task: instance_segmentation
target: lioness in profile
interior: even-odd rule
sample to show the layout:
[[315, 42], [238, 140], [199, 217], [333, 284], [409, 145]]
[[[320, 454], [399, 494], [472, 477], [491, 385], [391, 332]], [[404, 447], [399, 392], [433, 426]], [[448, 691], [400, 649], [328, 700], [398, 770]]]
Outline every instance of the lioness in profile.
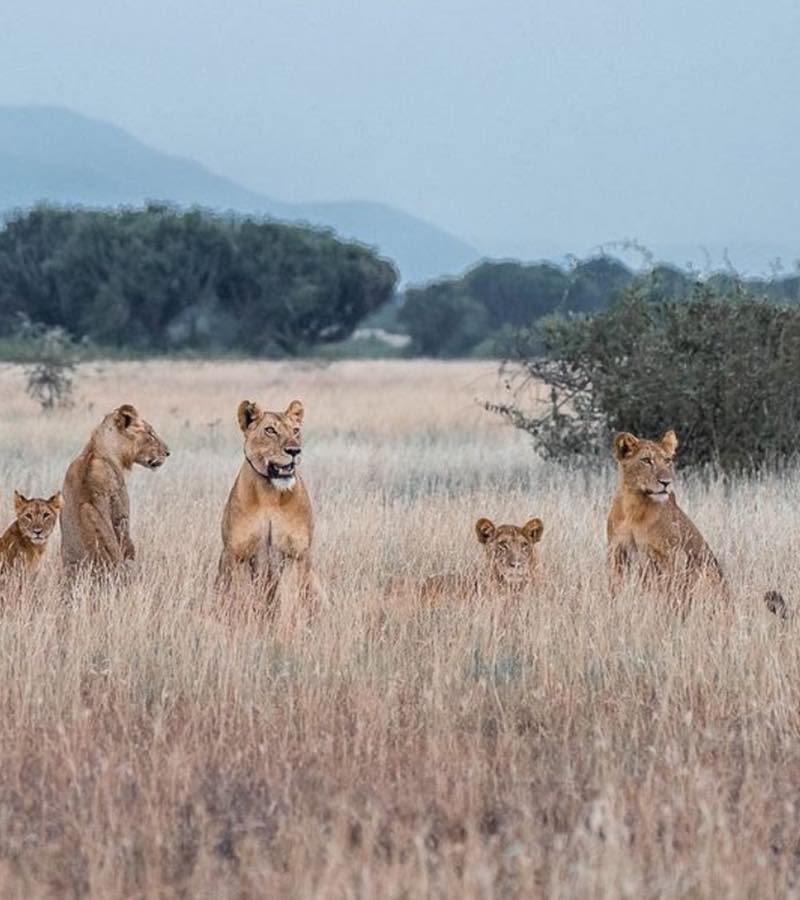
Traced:
[[69, 568], [84, 565], [100, 570], [113, 568], [134, 557], [135, 551], [129, 528], [129, 498], [125, 478], [134, 463], [153, 470], [160, 467], [170, 454], [168, 447], [132, 405], [124, 404], [107, 415], [95, 429], [83, 451], [70, 465], [66, 473], [63, 490], [64, 504], [61, 523], [61, 552], [63, 563]]
[[306, 601], [313, 593], [313, 575], [311, 567], [311, 545], [313, 533], [313, 512], [306, 488], [296, 469], [297, 459], [301, 452], [301, 427], [304, 416], [303, 404], [295, 399], [284, 412], [265, 411], [252, 401], [242, 401], [237, 410], [238, 422], [244, 437], [244, 458], [225, 507], [222, 520], [223, 549], [219, 560], [217, 586], [219, 590], [236, 593], [254, 589], [265, 611], [272, 611], [285, 600], [290, 603], [294, 596]]
[[59, 492], [48, 499], [29, 499], [16, 490], [14, 497], [16, 519], [0, 537], [0, 575], [15, 572], [26, 575], [34, 574], [39, 567], [47, 542], [57, 523], [59, 512], [63, 504], [62, 496]]

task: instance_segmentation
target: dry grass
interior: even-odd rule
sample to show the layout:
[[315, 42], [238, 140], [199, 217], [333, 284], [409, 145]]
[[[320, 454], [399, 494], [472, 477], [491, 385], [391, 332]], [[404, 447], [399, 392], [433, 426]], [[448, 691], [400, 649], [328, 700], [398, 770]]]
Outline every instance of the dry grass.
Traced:
[[[134, 401], [171, 444], [174, 454], [160, 473], [136, 471], [131, 486], [138, 567], [125, 584], [80, 587], [69, 600], [63, 596], [54, 546], [36, 593], [9, 604], [0, 618], [0, 895], [5, 896], [365, 897], [606, 896], [770, 897], [800, 894], [800, 658], [796, 622], [782, 628], [762, 610], [758, 597], [770, 585], [797, 595], [798, 480], [773, 478], [726, 487], [685, 481], [679, 495], [722, 559], [738, 598], [733, 622], [719, 623], [695, 613], [682, 625], [658, 604], [633, 594], [611, 600], [603, 571], [603, 523], [614, 477], [612, 466], [586, 475], [541, 463], [522, 436], [483, 413], [473, 399], [497, 392], [491, 365], [466, 364], [346, 363], [325, 368], [284, 364], [155, 364], [91, 366], [80, 372], [80, 404], [71, 411], [42, 418], [24, 395], [18, 370], [0, 370], [0, 501], [10, 517], [11, 491], [51, 494], [100, 413], [123, 401]], [[310, 628], [279, 640], [257, 627], [228, 628], [214, 614], [213, 582], [221, 507], [241, 457], [233, 410], [244, 396], [281, 406], [297, 395], [308, 405], [304, 468], [318, 514], [316, 560], [329, 586], [330, 605]], [[477, 556], [471, 525], [478, 515], [519, 522], [534, 514], [544, 518], [545, 584], [528, 602], [505, 608], [467, 596], [430, 610], [399, 608], [381, 619], [382, 586], [390, 577], [461, 569]]]

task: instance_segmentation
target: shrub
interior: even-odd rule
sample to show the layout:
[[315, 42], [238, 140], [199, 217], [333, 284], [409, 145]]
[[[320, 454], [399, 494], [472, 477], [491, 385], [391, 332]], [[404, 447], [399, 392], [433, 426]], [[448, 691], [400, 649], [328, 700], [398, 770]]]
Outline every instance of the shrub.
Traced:
[[[783, 461], [794, 455], [800, 438], [800, 309], [755, 298], [736, 287], [732, 294], [721, 294], [709, 285], [696, 284], [687, 300], [664, 300], [651, 283], [638, 282], [608, 310], [591, 317], [550, 317], [517, 334], [505, 364], [513, 397], [509, 403], [490, 406], [533, 436], [536, 446], [547, 457], [562, 459], [607, 454], [612, 433], [624, 430], [651, 437], [673, 426], [682, 440], [681, 461], [690, 464], [710, 464], [725, 472], [763, 468], [765, 464]], [[533, 408], [527, 391], [534, 381], [550, 389], [545, 408]]]
[[29, 363], [25, 369], [26, 391], [30, 397], [39, 403], [43, 411], [49, 412], [57, 408], [69, 408], [73, 401], [75, 367], [79, 357], [79, 349], [66, 331], [60, 327], [49, 328], [39, 323], [33, 323], [23, 316], [19, 321], [15, 336], [18, 349], [22, 357]]

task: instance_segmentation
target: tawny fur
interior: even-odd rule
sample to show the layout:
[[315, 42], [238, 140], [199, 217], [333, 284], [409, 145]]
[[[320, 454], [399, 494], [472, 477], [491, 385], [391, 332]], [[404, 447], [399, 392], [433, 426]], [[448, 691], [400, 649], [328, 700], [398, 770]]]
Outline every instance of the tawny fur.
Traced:
[[615, 437], [614, 450], [619, 468], [619, 485], [608, 516], [607, 531], [609, 561], [612, 574], [618, 579], [634, 568], [647, 580], [657, 579], [679, 591], [693, 587], [701, 580], [722, 586], [722, 574], [720, 566], [706, 541], [691, 520], [677, 504], [673, 490], [674, 476], [674, 457], [678, 444], [675, 432], [670, 429], [658, 440], [644, 440], [626, 432]]
[[70, 569], [80, 566], [103, 570], [113, 569], [126, 561], [134, 559], [135, 549], [130, 533], [129, 520], [130, 510], [126, 476], [135, 463], [151, 469], [159, 468], [169, 454], [169, 449], [149, 423], [142, 419], [134, 406], [124, 404], [106, 416], [93, 432], [85, 448], [67, 469], [63, 488], [64, 504], [61, 526], [61, 554], [64, 565]]
[[530, 519], [521, 526], [507, 524], [497, 525], [487, 518], [480, 518], [475, 524], [475, 534], [483, 549], [481, 561], [473, 570], [462, 573], [448, 573], [427, 577], [414, 585], [407, 579], [391, 582], [390, 593], [408, 593], [428, 601], [437, 601], [444, 598], [464, 597], [473, 594], [484, 596], [500, 595], [507, 596], [521, 596], [533, 588], [540, 573], [539, 542], [545, 529], [540, 518]]
[[298, 599], [304, 604], [315, 598], [316, 591], [311, 562], [311, 549], [314, 523], [311, 503], [303, 480], [295, 471], [295, 461], [301, 450], [300, 430], [304, 414], [303, 405], [294, 400], [284, 412], [263, 411], [255, 402], [243, 401], [238, 408], [238, 421], [244, 437], [244, 458], [224, 509], [221, 528], [223, 547], [218, 568], [217, 588], [236, 601], [245, 593], [254, 594], [265, 612]]
[[15, 520], [0, 537], [0, 574], [17, 573], [31, 575], [37, 571], [46, 549], [47, 542], [55, 527], [63, 503], [60, 492], [47, 499], [29, 499], [15, 491]]

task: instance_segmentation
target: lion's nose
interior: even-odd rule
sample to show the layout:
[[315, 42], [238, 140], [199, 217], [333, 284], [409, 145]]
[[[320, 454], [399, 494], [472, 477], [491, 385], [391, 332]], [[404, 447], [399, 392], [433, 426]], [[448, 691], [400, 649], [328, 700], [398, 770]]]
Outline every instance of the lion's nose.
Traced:
[[660, 484], [665, 488], [669, 487], [672, 482], [672, 479], [659, 479]]
[[285, 452], [293, 458], [297, 457], [301, 452], [301, 448], [295, 446], [285, 447]]

